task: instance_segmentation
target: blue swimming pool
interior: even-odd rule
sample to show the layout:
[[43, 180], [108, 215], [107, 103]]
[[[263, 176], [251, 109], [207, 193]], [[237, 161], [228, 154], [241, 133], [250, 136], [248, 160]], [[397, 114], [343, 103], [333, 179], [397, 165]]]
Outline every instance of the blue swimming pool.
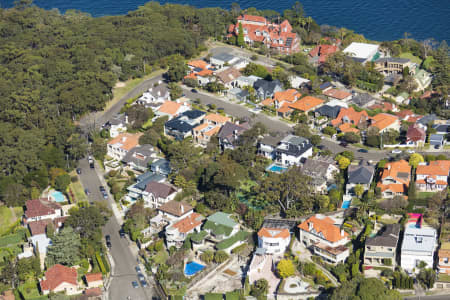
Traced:
[[186, 276], [190, 276], [194, 275], [198, 272], [199, 272], [205, 268], [205, 266], [195, 262], [190, 262], [186, 264], [185, 268], [184, 273]]
[[416, 223], [412, 223], [408, 224], [408, 227], [411, 228], [419, 228], [420, 230], [420, 224]]
[[280, 173], [286, 172], [285, 171], [289, 168], [284, 167], [274, 164], [273, 164], [269, 166], [266, 170], [273, 172]]
[[65, 202], [65, 198], [63, 194], [59, 191], [54, 191], [51, 193], [51, 197], [53, 197], [55, 201], [59, 203], [64, 202]]
[[346, 209], [348, 209], [350, 207], [351, 201], [352, 200], [346, 200], [345, 202], [344, 200], [341, 208]]

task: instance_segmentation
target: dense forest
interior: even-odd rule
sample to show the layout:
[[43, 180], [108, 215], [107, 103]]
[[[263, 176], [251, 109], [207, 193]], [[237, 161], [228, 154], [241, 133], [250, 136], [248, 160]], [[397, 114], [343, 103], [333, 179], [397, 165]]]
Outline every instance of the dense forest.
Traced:
[[5, 203], [19, 205], [30, 196], [31, 187], [44, 188], [47, 184], [46, 178], [53, 168], [71, 169], [75, 161], [85, 154], [85, 142], [72, 122], [86, 112], [100, 110], [112, 96], [112, 88], [117, 81], [142, 76], [156, 67], [164, 67], [168, 56], [175, 54], [190, 57], [197, 53], [199, 47], [207, 37], [223, 32], [231, 18], [224, 10], [213, 8], [197, 9], [188, 6], [174, 5], [161, 6], [153, 1], [126, 15], [95, 18], [78, 11], [71, 11], [61, 14], [56, 10], [49, 11], [38, 8], [27, 1], [22, 1], [11, 9], [0, 9], [0, 119], [0, 170], [0, 197]]

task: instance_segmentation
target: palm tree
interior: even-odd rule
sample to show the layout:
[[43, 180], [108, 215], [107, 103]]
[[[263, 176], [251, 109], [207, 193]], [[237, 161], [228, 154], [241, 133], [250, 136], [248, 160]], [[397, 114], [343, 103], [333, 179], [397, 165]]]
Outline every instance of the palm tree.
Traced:
[[308, 24], [307, 29], [308, 33], [310, 29], [310, 24], [311, 24], [313, 20], [312, 17], [309, 16], [306, 18], [307, 26]]

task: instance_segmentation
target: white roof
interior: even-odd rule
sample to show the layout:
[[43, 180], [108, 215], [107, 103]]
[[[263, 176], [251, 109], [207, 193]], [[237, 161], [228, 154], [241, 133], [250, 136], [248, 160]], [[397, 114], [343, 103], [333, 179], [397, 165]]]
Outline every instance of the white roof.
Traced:
[[343, 52], [347, 54], [353, 54], [352, 57], [366, 59], [372, 58], [378, 50], [379, 46], [380, 45], [363, 43], [352, 42], [347, 48], [345, 48]]
[[335, 107], [336, 106], [348, 108], [348, 104], [342, 101], [338, 100], [332, 100], [325, 103], [325, 104], [329, 106]]
[[434, 250], [436, 243], [436, 230], [432, 228], [413, 228], [407, 227], [405, 231], [402, 246], [402, 251], [430, 252]]

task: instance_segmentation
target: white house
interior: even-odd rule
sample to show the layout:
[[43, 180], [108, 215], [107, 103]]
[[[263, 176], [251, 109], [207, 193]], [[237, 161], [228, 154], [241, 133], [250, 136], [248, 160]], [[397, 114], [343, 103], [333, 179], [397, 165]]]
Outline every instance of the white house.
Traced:
[[291, 83], [292, 88], [298, 89], [301, 88], [306, 85], [310, 84], [311, 81], [308, 79], [297, 76], [290, 76], [289, 79], [290, 85]]
[[49, 201], [44, 198], [29, 200], [26, 203], [26, 208], [24, 216], [24, 222], [27, 223], [48, 219], [53, 220], [63, 216], [63, 212], [62, 207], [58, 203]]
[[134, 134], [128, 133], [121, 133], [116, 137], [111, 140], [107, 143], [107, 155], [118, 161], [122, 160], [130, 150], [139, 145], [139, 139], [143, 133], [138, 133]]
[[409, 227], [409, 225], [405, 230], [401, 250], [401, 267], [409, 273], [417, 273], [419, 270], [419, 266], [422, 262], [426, 263], [427, 267], [432, 268], [434, 259], [433, 259], [437, 244], [436, 242], [437, 236], [436, 230], [432, 228], [423, 228]]
[[264, 249], [264, 254], [283, 254], [289, 245], [291, 239], [289, 230], [286, 228], [270, 228], [262, 227], [258, 232], [258, 247]]
[[128, 118], [129, 117], [124, 114], [120, 114], [112, 118], [109, 122], [109, 131], [110, 137], [114, 138], [118, 136], [119, 134], [127, 131]]
[[170, 201], [174, 200], [177, 193], [177, 189], [173, 186], [169, 184], [154, 181], [151, 181], [146, 185], [145, 189], [142, 193], [142, 198], [144, 201], [144, 207], [157, 208], [166, 203]]
[[336, 222], [331, 218], [327, 216], [316, 214], [298, 225], [299, 231], [299, 240], [306, 246], [311, 248], [314, 254], [318, 255], [327, 261], [334, 263], [343, 262], [349, 255], [349, 249], [345, 245], [350, 241], [348, 233], [335, 224]]
[[184, 218], [180, 220], [173, 223], [167, 227], [166, 226], [165, 232], [167, 248], [174, 246], [179, 249], [183, 244], [187, 236], [192, 233], [196, 232], [200, 232], [201, 228], [202, 222], [204, 218], [203, 216], [197, 213], [193, 212]]
[[292, 135], [288, 135], [280, 141], [280, 144], [276, 147], [275, 154], [275, 160], [279, 163], [285, 166], [300, 165], [301, 160], [312, 156], [312, 145], [309, 140], [302, 137]]
[[377, 54], [379, 49], [379, 45], [374, 44], [360, 43], [356, 42], [352, 42], [348, 47], [343, 50], [343, 53], [351, 57], [355, 60], [363, 64], [375, 58]]
[[240, 88], [242, 88], [248, 86], [253, 87], [254, 83], [263, 78], [261, 78], [257, 76], [252, 75], [248, 76], [241, 76], [236, 79], [237, 86]]
[[222, 52], [224, 53], [219, 53], [215, 54], [210, 57], [210, 63], [220, 69], [221, 68], [222, 68], [226, 65], [231, 65], [239, 60], [239, 58], [230, 54], [226, 53]]
[[156, 104], [161, 104], [165, 102], [166, 101], [171, 100], [170, 97], [170, 92], [168, 88], [164, 85], [163, 86], [162, 81], [159, 81], [157, 86], [152, 87], [148, 89], [148, 91], [143, 93], [143, 94], [136, 102], [137, 104], [141, 104], [147, 106], [153, 106]]
[[428, 163], [420, 163], [417, 168], [416, 173], [416, 184], [418, 189], [424, 191], [440, 191], [446, 189], [448, 184], [448, 179], [450, 171], [450, 160], [439, 160], [437, 161], [432, 161]]

